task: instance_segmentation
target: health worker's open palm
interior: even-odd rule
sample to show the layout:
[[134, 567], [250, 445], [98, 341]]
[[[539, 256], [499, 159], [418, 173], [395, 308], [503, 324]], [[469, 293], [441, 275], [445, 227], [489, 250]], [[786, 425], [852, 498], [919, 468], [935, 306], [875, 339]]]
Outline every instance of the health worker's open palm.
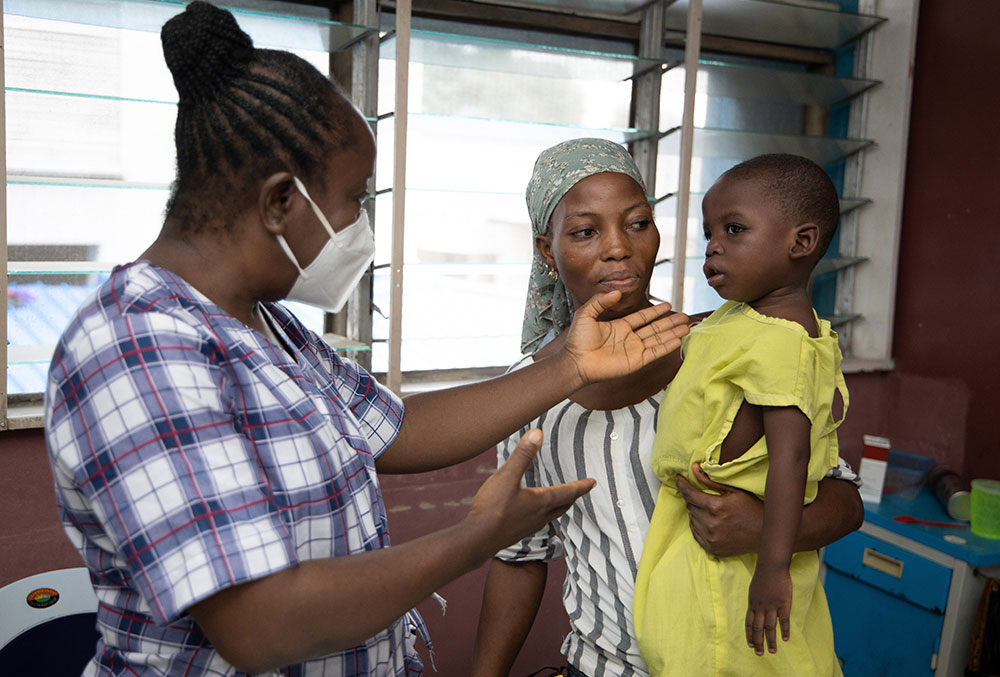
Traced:
[[599, 320], [599, 315], [619, 301], [621, 292], [613, 291], [594, 296], [576, 312], [573, 322], [567, 332], [566, 351], [574, 361], [584, 384], [588, 384], [629, 374], [679, 348], [681, 338], [689, 332], [687, 316], [681, 313], [667, 315], [671, 308], [670, 303], [661, 303], [614, 320]]

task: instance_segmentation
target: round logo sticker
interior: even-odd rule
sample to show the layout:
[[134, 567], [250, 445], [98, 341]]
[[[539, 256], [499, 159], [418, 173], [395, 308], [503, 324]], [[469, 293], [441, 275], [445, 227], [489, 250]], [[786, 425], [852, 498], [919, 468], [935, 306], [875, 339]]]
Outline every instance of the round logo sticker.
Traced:
[[27, 604], [31, 607], [37, 609], [44, 609], [50, 607], [58, 602], [59, 598], [59, 592], [50, 588], [39, 588], [29, 593], [26, 599]]

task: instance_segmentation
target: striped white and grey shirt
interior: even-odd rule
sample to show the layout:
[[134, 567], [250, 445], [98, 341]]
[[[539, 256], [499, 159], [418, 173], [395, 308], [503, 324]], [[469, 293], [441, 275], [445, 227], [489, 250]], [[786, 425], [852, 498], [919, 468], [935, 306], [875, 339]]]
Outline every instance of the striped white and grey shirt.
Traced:
[[[505, 561], [549, 561], [565, 553], [568, 574], [563, 587], [563, 600], [572, 627], [561, 648], [571, 665], [591, 677], [649, 675], [638, 651], [632, 619], [632, 606], [636, 573], [660, 484], [650, 465], [660, 393], [633, 405], [613, 411], [590, 410], [566, 399], [498, 446], [498, 465], [502, 465], [526, 430], [537, 427], [544, 432], [543, 444], [524, 477], [525, 486], [548, 486], [588, 477], [596, 479], [596, 487], [578, 501], [566, 513], [538, 533], [496, 554]], [[842, 459], [841, 466], [829, 474], [857, 483], [857, 476]], [[515, 365], [512, 370], [530, 364], [530, 356]]]

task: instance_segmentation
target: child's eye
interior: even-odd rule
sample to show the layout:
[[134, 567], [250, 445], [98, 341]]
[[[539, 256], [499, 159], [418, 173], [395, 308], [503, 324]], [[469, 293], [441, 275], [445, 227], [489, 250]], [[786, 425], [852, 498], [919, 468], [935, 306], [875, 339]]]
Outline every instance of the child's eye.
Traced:
[[745, 230], [745, 227], [738, 224], [726, 224], [725, 229], [728, 234], [734, 235], [739, 233]]

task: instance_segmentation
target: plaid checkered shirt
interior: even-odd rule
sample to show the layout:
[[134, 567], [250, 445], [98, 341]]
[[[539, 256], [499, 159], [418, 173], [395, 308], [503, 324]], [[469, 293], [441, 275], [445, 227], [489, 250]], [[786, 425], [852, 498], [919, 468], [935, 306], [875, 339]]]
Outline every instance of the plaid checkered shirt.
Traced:
[[[239, 672], [216, 652], [185, 610], [225, 588], [268, 576], [303, 561], [359, 553], [389, 546], [385, 511], [373, 461], [395, 438], [402, 424], [403, 403], [358, 366], [343, 360], [279, 304], [262, 304], [263, 315], [295, 357], [220, 309], [183, 280], [145, 261], [119, 267], [76, 313], [55, 350], [46, 393], [45, 429], [61, 519], [90, 571], [99, 603], [97, 653], [84, 674], [143, 675], [231, 675]], [[286, 675], [418, 675], [421, 668], [412, 649], [411, 618], [406, 616], [359, 647], [282, 669]]]

